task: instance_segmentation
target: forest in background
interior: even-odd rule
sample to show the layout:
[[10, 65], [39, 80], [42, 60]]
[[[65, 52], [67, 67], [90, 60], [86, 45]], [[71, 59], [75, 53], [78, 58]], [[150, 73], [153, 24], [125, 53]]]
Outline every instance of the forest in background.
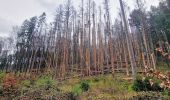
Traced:
[[[113, 24], [112, 23], [110, 15], [109, 2], [108, 0], [104, 0], [104, 10], [101, 6], [97, 7], [94, 1], [90, 0], [84, 1], [82, 0], [79, 9], [75, 9], [70, 0], [67, 0], [67, 2], [58, 6], [56, 12], [54, 21], [47, 25], [46, 18], [46, 14], [44, 13], [38, 17], [36, 16], [26, 20], [23, 23], [20, 28], [14, 28], [12, 34], [17, 34], [16, 40], [12, 38], [5, 39], [9, 42], [5, 44], [4, 41], [1, 41], [0, 50], [1, 54], [0, 65], [1, 70], [8, 72], [23, 72], [27, 73], [34, 71], [39, 72], [44, 71], [49, 69], [55, 71], [56, 76], [63, 77], [67, 74], [68, 71], [74, 71], [78, 72], [82, 75], [91, 75], [104, 73], [109, 71], [113, 73], [117, 70], [126, 70], [128, 76], [130, 70], [134, 76], [139, 67], [143, 68], [147, 67], [156, 69], [156, 62], [161, 59], [156, 59], [162, 56], [167, 63], [168, 57], [163, 53], [169, 53], [170, 29], [169, 30], [170, 21], [169, 17], [170, 7], [170, 0], [165, 0], [160, 2], [158, 7], [152, 6], [150, 11], [146, 11], [145, 2], [141, 0], [136, 0], [136, 8], [131, 12], [129, 18], [126, 12], [127, 6], [125, 6], [121, 0], [120, 1], [120, 16], [116, 18]], [[16, 46], [13, 46], [15, 42]]]
[[[109, 0], [103, 0], [103, 9], [101, 6], [97, 7], [95, 1], [91, 0], [82, 0], [78, 9], [75, 8], [71, 0], [66, 0], [65, 4], [62, 4], [57, 7], [54, 20], [49, 25], [46, 20], [46, 12], [42, 13], [42, 15], [33, 17], [29, 19], [26, 19], [20, 27], [14, 27], [12, 34], [17, 34], [16, 39], [10, 38], [0, 40], [0, 68], [3, 73], [9, 73], [9, 75], [18, 75], [29, 79], [31, 80], [38, 76], [46, 76], [40, 82], [48, 77], [49, 74], [55, 79], [60, 81], [63, 80], [75, 78], [81, 78], [94, 77], [100, 75], [106, 75], [110, 74], [114, 78], [123, 76], [119, 74], [124, 72], [123, 77], [131, 78], [127, 80], [138, 80], [138, 74], [141, 73], [145, 76], [150, 76], [158, 78], [162, 84], [161, 89], [159, 86], [155, 89], [149, 88], [152, 90], [170, 89], [170, 84], [169, 73], [164, 73], [160, 72], [158, 64], [163, 62], [165, 64], [161, 68], [165, 66], [169, 69], [170, 53], [170, 0], [162, 0], [157, 7], [152, 6], [150, 11], [146, 11], [146, 8], [144, 0], [135, 0], [136, 6], [128, 16], [128, 7], [124, 1], [119, 0], [120, 6], [119, 16], [112, 22], [111, 16], [110, 12], [114, 12], [109, 9], [113, 5], [109, 3]], [[103, 86], [113, 86], [118, 83], [114, 83], [110, 76], [106, 77], [97, 79], [97, 80], [97, 82], [106, 82], [105, 78], [111, 82]], [[83, 89], [89, 88], [88, 84], [95, 86], [94, 83], [89, 83], [95, 80], [88, 79], [92, 81], [80, 83], [83, 86], [81, 91], [85, 91]], [[53, 86], [53, 80], [47, 81], [52, 83], [47, 87]], [[148, 83], [154, 83], [151, 81], [147, 80]], [[138, 91], [143, 89], [135, 88]], [[125, 84], [120, 82], [123, 87]], [[124, 90], [125, 88], [119, 88]]]

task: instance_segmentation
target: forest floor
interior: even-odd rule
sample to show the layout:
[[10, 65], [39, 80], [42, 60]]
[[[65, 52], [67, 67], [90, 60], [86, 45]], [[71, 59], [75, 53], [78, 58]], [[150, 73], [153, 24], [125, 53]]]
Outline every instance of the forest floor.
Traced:
[[[116, 73], [114, 77], [110, 74], [104, 75], [91, 76], [82, 78], [75, 78], [67, 79], [63, 81], [58, 81], [54, 79], [52, 79], [50, 74], [46, 74], [42, 75], [39, 77], [34, 77], [28, 78], [24, 76], [20, 75], [20, 76], [13, 75], [12, 73], [8, 73], [8, 74], [1, 72], [0, 75], [0, 100], [146, 100], [159, 100], [157, 99], [164, 100], [170, 100], [170, 91], [166, 90], [167, 91], [157, 92], [146, 91], [144, 92], [137, 92], [132, 89], [133, 81], [131, 80], [126, 80], [123, 78], [129, 78], [123, 73]], [[170, 72], [170, 68], [169, 67], [165, 67], [166, 65], [159, 64], [158, 69], [163, 72], [165, 73], [169, 73]]]

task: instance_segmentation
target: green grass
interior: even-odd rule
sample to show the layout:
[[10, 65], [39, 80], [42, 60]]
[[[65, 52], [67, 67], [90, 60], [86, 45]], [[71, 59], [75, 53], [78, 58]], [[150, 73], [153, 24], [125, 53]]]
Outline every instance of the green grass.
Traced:
[[[130, 88], [132, 87], [131, 82], [128, 82], [121, 79], [123, 76], [123, 74], [117, 74], [115, 77], [117, 78], [113, 78], [112, 75], [108, 74], [110, 75], [103, 75], [87, 77], [83, 78], [83, 80], [75, 78], [67, 80], [60, 85], [60, 89], [64, 92], [71, 92], [75, 95], [73, 96], [79, 96], [80, 98], [96, 100], [94, 99], [112, 99], [120, 97], [125, 98], [129, 98], [136, 95], [135, 91], [134, 91]], [[89, 88], [88, 91], [84, 92], [83, 91], [81, 87], [82, 83], [84, 83], [89, 84]]]
[[165, 90], [167, 91], [162, 92], [162, 95], [166, 98], [164, 99], [170, 100], [170, 90]]
[[[33, 94], [38, 93], [43, 94], [44, 97], [43, 98], [49, 97], [55, 95], [64, 94], [68, 94], [70, 93], [74, 95], [74, 97], [78, 97], [81, 100], [89, 100], [87, 99], [94, 100], [119, 100], [130, 99], [135, 96], [143, 95], [147, 95], [151, 93], [149, 93], [137, 92], [132, 89], [133, 82], [124, 80], [122, 79], [126, 77], [125, 74], [117, 73], [116, 73], [114, 77], [110, 74], [106, 75], [90, 76], [81, 78], [73, 78], [65, 80], [60, 82], [55, 79], [52, 79], [52, 75], [51, 74], [45, 75], [43, 75], [32, 80], [25, 79], [27, 80], [23, 80], [19, 83], [20, 85], [21, 96], [25, 96], [25, 92], [28, 96], [35, 95]], [[165, 72], [170, 71], [170, 67], [169, 69], [164, 63], [159, 63], [157, 67], [159, 70]], [[167, 99], [169, 96], [169, 92], [167, 91], [161, 93], [161, 95], [164, 95]], [[2, 80], [5, 75], [5, 73], [1, 72], [0, 75], [0, 81], [2, 81]], [[73, 74], [76, 76], [76, 73]], [[157, 80], [154, 81], [158, 82], [156, 81], [160, 82]]]
[[47, 76], [43, 76], [39, 78], [35, 81], [35, 86], [37, 87], [41, 87], [39, 88], [43, 87], [50, 88], [56, 86], [56, 80], [53, 80], [51, 77]]
[[78, 96], [84, 91], [81, 89], [81, 85], [80, 84], [76, 84], [78, 85], [73, 86], [72, 91], [70, 92], [72, 92], [74, 96]]
[[1, 84], [3, 79], [6, 74], [5, 72], [1, 71], [0, 72], [0, 84]]
[[167, 63], [163, 62], [157, 62], [157, 70], [167, 73], [170, 72], [170, 63], [169, 61], [169, 65], [168, 67]]
[[[159, 96], [160, 95], [166, 98], [168, 98], [168, 92], [164, 93], [164, 95], [161, 95], [161, 93], [161, 92], [142, 92], [138, 92], [134, 91], [132, 87], [133, 85], [133, 81], [129, 81], [131, 82], [121, 79], [126, 76], [123, 75], [125, 74], [116, 74], [114, 78], [110, 74], [108, 75], [102, 75], [86, 77], [82, 79], [75, 78], [67, 80], [61, 84], [60, 85], [60, 89], [65, 93], [70, 92], [74, 94], [74, 96], [77, 96], [82, 99], [79, 100], [89, 100], [87, 99], [94, 100], [118, 100], [131, 99], [134, 97], [146, 97], [143, 95], [154, 96]], [[81, 83], [83, 83], [84, 82], [89, 84], [89, 88], [88, 91], [84, 92], [83, 91], [81, 88]], [[156, 80], [155, 80], [155, 82], [160, 82]]]

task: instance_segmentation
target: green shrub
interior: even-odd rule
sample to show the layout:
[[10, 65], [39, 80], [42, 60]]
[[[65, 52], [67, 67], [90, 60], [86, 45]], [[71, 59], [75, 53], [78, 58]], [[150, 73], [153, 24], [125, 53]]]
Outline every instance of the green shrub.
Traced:
[[89, 86], [90, 87], [88, 82], [82, 82], [81, 85], [82, 92], [83, 90], [84, 92], [89, 90]]
[[133, 84], [132, 84], [128, 86], [128, 91], [130, 92], [134, 91], [133, 86]]
[[[137, 77], [135, 81], [134, 79], [134, 82], [132, 86], [132, 89], [139, 92], [140, 91], [161, 91], [164, 90], [160, 87], [159, 83], [160, 85], [160, 81], [158, 80], [156, 80], [151, 77], [146, 77], [143, 81], [141, 77]], [[151, 87], [150, 80], [150, 79], [153, 80], [153, 84]]]
[[72, 90], [72, 92], [74, 96], [78, 96], [83, 92], [81, 88], [80, 89], [81, 85], [79, 84], [77, 85], [75, 85]]
[[21, 82], [20, 86], [19, 90], [20, 88], [21, 95], [22, 95], [26, 92], [31, 88], [31, 81], [29, 80], [25, 80]]
[[79, 95], [83, 92], [85, 92], [89, 90], [90, 85], [89, 84], [90, 80], [88, 80], [81, 82], [81, 83], [74, 86], [73, 87], [72, 92], [74, 96], [78, 96]]
[[146, 77], [144, 81], [143, 82], [143, 87], [142, 91], [152, 91], [152, 89], [151, 85], [149, 81], [151, 78], [150, 77]]
[[37, 87], [49, 89], [50, 88], [52, 88], [56, 86], [56, 81], [51, 78], [52, 77], [47, 76], [43, 76], [39, 78], [35, 81], [35, 86]]
[[159, 83], [154, 83], [153, 87], [153, 91], [163, 91], [163, 88], [160, 87]]
[[140, 92], [138, 91], [143, 91], [143, 82], [141, 78], [142, 77], [137, 77], [135, 81], [134, 79], [133, 87], [132, 85], [133, 90], [137, 91]]

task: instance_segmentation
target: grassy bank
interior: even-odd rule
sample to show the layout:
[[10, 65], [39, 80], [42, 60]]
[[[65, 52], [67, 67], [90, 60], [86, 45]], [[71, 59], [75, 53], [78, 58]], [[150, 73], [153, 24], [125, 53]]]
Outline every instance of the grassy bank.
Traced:
[[[32, 77], [25, 76], [21, 73], [18, 75], [12, 73], [8, 73], [0, 72], [0, 100], [53, 100], [128, 100], [128, 99], [132, 100], [136, 100], [140, 99], [142, 100], [146, 98], [147, 99], [157, 99], [161, 98], [167, 100], [170, 98], [170, 91], [167, 90], [163, 91], [141, 91], [137, 92], [131, 87], [135, 84], [132, 80], [128, 80], [124, 79], [126, 78], [125, 74], [121, 73], [116, 73], [114, 77], [110, 74], [104, 75], [92, 76], [80, 78], [75, 78], [67, 79], [63, 81], [59, 81], [55, 79], [54, 80], [50, 74], [44, 74], [37, 77], [32, 76]], [[163, 72], [169, 73], [170, 69], [167, 67], [162, 67], [161, 63], [159, 67], [158, 65], [158, 69]]]

